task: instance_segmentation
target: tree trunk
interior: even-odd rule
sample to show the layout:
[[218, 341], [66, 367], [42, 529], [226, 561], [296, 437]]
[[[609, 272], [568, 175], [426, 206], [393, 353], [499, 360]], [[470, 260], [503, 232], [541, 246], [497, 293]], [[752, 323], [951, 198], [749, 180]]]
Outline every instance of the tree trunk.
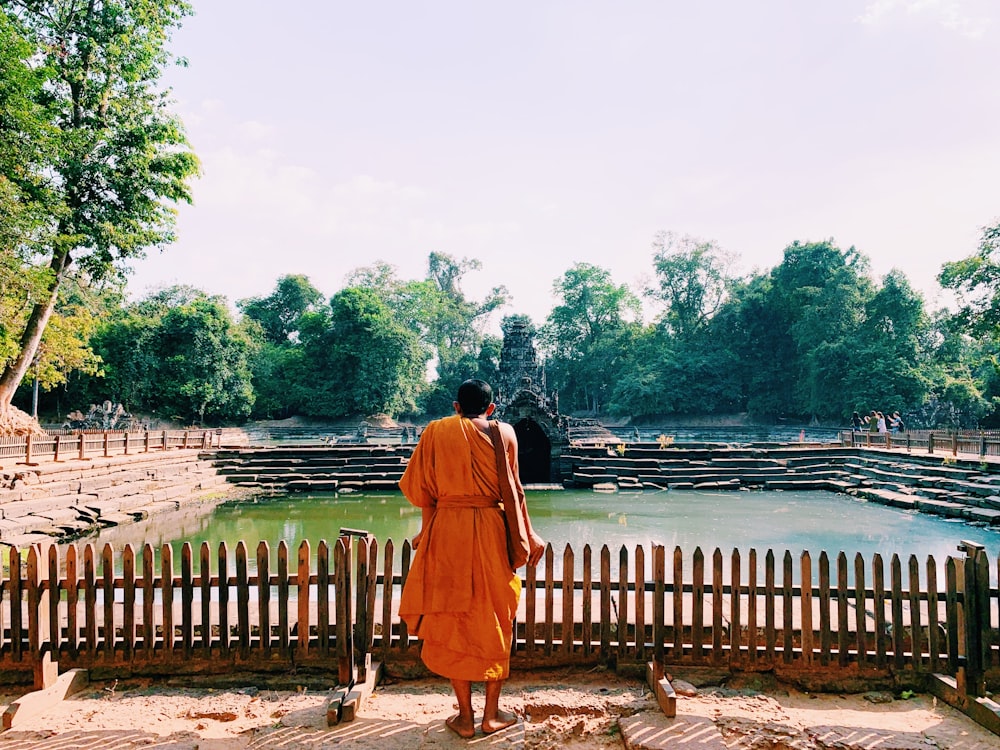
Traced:
[[27, 373], [36, 354], [46, 327], [56, 304], [60, 285], [70, 261], [69, 250], [56, 250], [50, 263], [53, 274], [46, 297], [33, 307], [20, 340], [20, 351], [17, 357], [5, 368], [0, 376], [0, 417], [7, 416], [15, 393]]

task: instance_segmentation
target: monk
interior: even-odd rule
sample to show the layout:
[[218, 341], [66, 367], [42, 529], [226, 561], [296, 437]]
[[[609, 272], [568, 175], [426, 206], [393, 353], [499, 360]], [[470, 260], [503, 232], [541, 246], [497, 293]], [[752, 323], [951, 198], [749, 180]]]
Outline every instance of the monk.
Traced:
[[[473, 682], [485, 682], [485, 707], [480, 728], [487, 735], [514, 724], [517, 716], [498, 707], [502, 686], [508, 675], [513, 623], [521, 591], [521, 579], [511, 568], [507, 554], [505, 521], [501, 502], [495, 452], [486, 421], [495, 409], [490, 385], [481, 380], [468, 380], [461, 384], [454, 405], [456, 415], [431, 422], [422, 434], [399, 485], [410, 502], [422, 509], [422, 528], [413, 541], [415, 554], [402, 595], [399, 612], [413, 634], [423, 640], [421, 658], [429, 670], [451, 680], [460, 712], [446, 721], [447, 727], [465, 739], [476, 735], [471, 695]], [[536, 565], [544, 552], [544, 542], [532, 528], [517, 475], [517, 442], [512, 426], [500, 423], [529, 535], [529, 565]]]

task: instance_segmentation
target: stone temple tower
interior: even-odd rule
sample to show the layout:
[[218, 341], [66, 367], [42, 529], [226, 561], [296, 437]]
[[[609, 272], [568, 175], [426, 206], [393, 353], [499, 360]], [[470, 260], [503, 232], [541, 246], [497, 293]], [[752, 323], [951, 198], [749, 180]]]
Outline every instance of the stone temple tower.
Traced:
[[499, 379], [496, 397], [498, 418], [513, 425], [518, 439], [520, 475], [523, 484], [550, 483], [558, 479], [558, 459], [568, 442], [567, 423], [558, 413], [558, 402], [547, 392], [543, 365], [539, 364], [534, 343], [535, 332], [529, 320], [523, 316], [511, 316], [504, 320], [502, 326], [504, 336], [499, 368]]

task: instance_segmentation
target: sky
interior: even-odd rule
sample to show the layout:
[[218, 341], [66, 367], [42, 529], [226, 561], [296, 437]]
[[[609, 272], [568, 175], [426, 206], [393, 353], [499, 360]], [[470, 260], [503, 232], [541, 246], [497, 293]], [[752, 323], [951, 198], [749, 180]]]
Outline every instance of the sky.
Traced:
[[652, 277], [653, 237], [662, 230], [714, 242], [737, 258], [739, 274], [775, 267], [789, 243], [828, 240], [867, 255], [876, 280], [895, 268], [903, 271], [931, 307], [948, 302], [935, 281], [942, 264], [974, 254], [983, 228], [1000, 219], [1000, 4], [992, 0], [756, 0], [509, 1], [504, 3], [307, 0], [193, 0], [195, 12], [174, 35], [169, 49], [189, 62], [165, 76], [204, 173], [193, 185], [194, 205], [179, 207], [177, 242], [134, 263], [129, 288], [136, 298], [169, 284], [189, 284], [234, 301], [269, 294], [282, 274], [305, 274], [326, 297], [340, 290], [351, 271], [380, 261], [394, 265], [401, 280], [424, 278], [431, 251], [482, 262], [462, 283], [466, 296], [477, 299], [503, 284], [513, 300], [500, 314], [525, 313], [541, 324], [553, 305], [552, 285], [575, 263], [595, 264], [636, 289]]

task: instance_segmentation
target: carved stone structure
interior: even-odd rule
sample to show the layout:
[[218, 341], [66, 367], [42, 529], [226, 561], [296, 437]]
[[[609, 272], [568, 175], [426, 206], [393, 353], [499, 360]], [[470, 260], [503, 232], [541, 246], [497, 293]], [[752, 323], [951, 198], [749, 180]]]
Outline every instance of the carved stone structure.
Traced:
[[79, 430], [84, 429], [117, 430], [127, 430], [132, 431], [142, 429], [142, 422], [134, 418], [124, 408], [120, 403], [114, 404], [110, 401], [104, 401], [102, 405], [92, 403], [86, 416], [78, 410], [68, 414], [63, 429]]
[[528, 319], [513, 316], [503, 322], [504, 339], [500, 359], [498, 388], [495, 397], [498, 418], [513, 425], [518, 439], [521, 482], [526, 484], [549, 483], [558, 480], [558, 458], [569, 442], [567, 420], [558, 413], [558, 399], [547, 392], [543, 367], [539, 364], [534, 343], [534, 331]]

